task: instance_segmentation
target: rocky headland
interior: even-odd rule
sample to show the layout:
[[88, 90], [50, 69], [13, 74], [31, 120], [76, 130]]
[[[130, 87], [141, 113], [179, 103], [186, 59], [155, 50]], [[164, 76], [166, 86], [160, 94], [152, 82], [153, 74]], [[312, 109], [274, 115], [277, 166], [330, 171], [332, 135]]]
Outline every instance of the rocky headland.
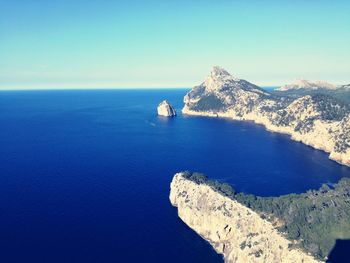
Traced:
[[288, 96], [278, 95], [268, 92], [257, 86], [245, 80], [234, 77], [225, 70], [215, 66], [205, 81], [188, 92], [184, 98], [184, 106], [182, 110], [183, 114], [217, 117], [225, 117], [242, 121], [252, 121], [256, 123], [264, 125], [270, 131], [289, 134], [293, 140], [299, 141], [305, 144], [329, 153], [329, 158], [342, 164], [350, 166], [350, 114], [349, 105], [325, 94], [317, 94], [307, 95], [295, 98]]

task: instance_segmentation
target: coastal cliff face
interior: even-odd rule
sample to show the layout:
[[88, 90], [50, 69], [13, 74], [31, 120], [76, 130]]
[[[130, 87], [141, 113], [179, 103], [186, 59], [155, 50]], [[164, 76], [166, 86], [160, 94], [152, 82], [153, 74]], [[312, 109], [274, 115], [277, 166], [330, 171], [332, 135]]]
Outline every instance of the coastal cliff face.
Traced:
[[235, 78], [222, 68], [214, 67], [211, 73], [203, 83], [193, 88], [184, 98], [184, 107], [181, 111], [185, 114], [218, 117], [227, 117], [236, 120], [248, 120], [265, 126], [268, 130], [291, 135], [292, 139], [302, 142], [315, 148], [330, 153], [329, 158], [342, 164], [350, 166], [350, 113], [349, 106], [329, 96], [322, 94], [308, 95], [297, 98], [292, 98], [285, 96], [278, 96], [270, 93], [247, 81]]
[[170, 200], [173, 206], [177, 207], [179, 216], [186, 224], [200, 235], [212, 245], [217, 252], [223, 255], [225, 262], [277, 262], [321, 262], [306, 253], [293, 247], [293, 243], [280, 234], [271, 222], [261, 218], [257, 213], [235, 201], [215, 191], [209, 186], [205, 184], [199, 184], [186, 178], [183, 173], [178, 173], [174, 177], [171, 183]]

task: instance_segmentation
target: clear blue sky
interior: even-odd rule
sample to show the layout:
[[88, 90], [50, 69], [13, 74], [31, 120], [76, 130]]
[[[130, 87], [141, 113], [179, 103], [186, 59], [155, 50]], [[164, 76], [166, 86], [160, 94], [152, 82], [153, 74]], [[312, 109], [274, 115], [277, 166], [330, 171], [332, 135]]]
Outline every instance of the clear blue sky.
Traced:
[[202, 81], [213, 65], [220, 65], [236, 76], [260, 85], [280, 85], [300, 77], [327, 80], [336, 84], [350, 83], [350, 1], [210, 1], [164, 1], [60, 0], [0, 0], [0, 89], [13, 88], [108, 87], [190, 87]]

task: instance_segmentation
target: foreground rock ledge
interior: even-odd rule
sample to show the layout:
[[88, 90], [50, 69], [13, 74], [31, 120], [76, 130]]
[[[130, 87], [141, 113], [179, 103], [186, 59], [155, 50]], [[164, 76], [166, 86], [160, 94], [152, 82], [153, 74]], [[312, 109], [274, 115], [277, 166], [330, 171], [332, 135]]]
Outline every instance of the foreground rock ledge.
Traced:
[[170, 200], [173, 206], [177, 207], [179, 217], [191, 228], [211, 244], [217, 252], [223, 255], [225, 262], [242, 262], [246, 263], [251, 262], [291, 262], [295, 263], [300, 262], [320, 262], [310, 255], [298, 249], [294, 249], [290, 248], [291, 242], [284, 237], [275, 229], [271, 223], [261, 218], [257, 213], [235, 201], [216, 192], [209, 186], [204, 184], [198, 184], [183, 177], [183, 173], [177, 173], [174, 177], [171, 183]]
[[176, 116], [176, 112], [175, 110], [170, 103], [166, 100], [164, 100], [158, 105], [157, 110], [158, 115], [167, 117], [171, 117]]

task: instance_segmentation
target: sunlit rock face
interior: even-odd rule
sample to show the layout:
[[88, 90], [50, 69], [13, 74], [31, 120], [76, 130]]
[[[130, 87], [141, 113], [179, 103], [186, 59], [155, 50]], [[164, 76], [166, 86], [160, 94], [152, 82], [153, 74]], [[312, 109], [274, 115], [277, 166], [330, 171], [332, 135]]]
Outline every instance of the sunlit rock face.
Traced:
[[350, 111], [348, 105], [340, 102], [330, 96], [322, 94], [308, 95], [296, 98], [272, 94], [249, 82], [232, 76], [225, 70], [215, 66], [209, 75], [202, 84], [196, 86], [184, 96], [184, 106], [182, 110], [183, 114], [208, 116], [217, 117], [226, 117], [238, 120], [248, 120], [264, 125], [268, 130], [287, 134], [291, 135], [292, 139], [302, 142], [315, 148], [328, 152], [330, 158], [342, 164], [350, 166], [350, 136], [349, 127]]
[[164, 100], [158, 105], [157, 110], [158, 115], [167, 117], [171, 117], [176, 116], [176, 112], [175, 110], [170, 103], [166, 100]]
[[198, 184], [184, 177], [182, 173], [178, 173], [174, 177], [171, 183], [170, 190], [170, 200], [173, 206], [177, 207], [179, 216], [185, 223], [202, 237], [210, 243], [217, 252], [223, 255], [225, 262], [245, 263], [250, 262], [280, 263], [315, 262], [320, 262], [307, 253], [293, 247], [292, 242], [288, 240], [277, 231], [271, 222], [261, 218], [257, 213], [237, 202], [213, 190], [210, 186], [203, 184]]

